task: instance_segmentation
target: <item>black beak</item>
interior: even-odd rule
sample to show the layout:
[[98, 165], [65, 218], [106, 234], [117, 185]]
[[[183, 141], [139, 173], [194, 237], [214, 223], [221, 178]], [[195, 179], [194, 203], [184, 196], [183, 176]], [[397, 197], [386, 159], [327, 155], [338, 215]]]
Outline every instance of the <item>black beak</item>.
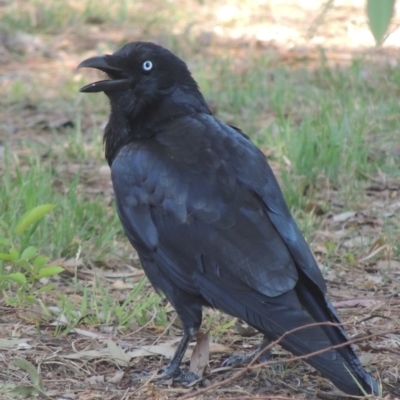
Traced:
[[109, 75], [110, 79], [100, 81], [89, 84], [81, 88], [80, 92], [90, 93], [99, 92], [107, 92], [121, 90], [126, 89], [129, 84], [129, 80], [128, 76], [124, 73], [122, 69], [113, 65], [118, 61], [115, 56], [109, 55], [103, 56], [98, 56], [87, 59], [80, 63], [77, 68], [78, 69], [86, 67], [98, 69], [104, 72]]

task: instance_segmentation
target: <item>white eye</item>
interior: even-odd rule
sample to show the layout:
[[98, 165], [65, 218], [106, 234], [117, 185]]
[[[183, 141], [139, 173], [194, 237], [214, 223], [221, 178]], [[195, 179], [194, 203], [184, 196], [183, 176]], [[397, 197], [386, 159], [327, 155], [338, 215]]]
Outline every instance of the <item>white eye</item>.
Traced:
[[150, 72], [152, 70], [153, 66], [152, 62], [150, 60], [146, 60], [148, 61], [143, 62], [142, 67], [143, 71], [148, 72]]

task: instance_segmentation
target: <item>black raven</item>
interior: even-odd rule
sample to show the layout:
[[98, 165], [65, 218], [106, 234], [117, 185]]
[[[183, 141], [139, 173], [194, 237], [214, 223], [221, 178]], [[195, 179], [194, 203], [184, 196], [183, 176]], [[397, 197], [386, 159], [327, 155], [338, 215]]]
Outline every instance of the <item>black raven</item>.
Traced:
[[[95, 68], [107, 73], [108, 79], [89, 84], [79, 91], [88, 93], [104, 92], [110, 100], [111, 112], [104, 134], [105, 154], [111, 169], [118, 214], [130, 242], [137, 251], [146, 275], [154, 287], [165, 294], [182, 321], [184, 334], [174, 356], [164, 371], [163, 377], [189, 381], [193, 377], [181, 371], [180, 364], [188, 344], [201, 326], [203, 306], [214, 307], [243, 320], [264, 334], [263, 344], [281, 337], [285, 332], [317, 322], [341, 323], [328, 297], [325, 281], [307, 244], [289, 211], [275, 177], [264, 155], [243, 132], [224, 123], [212, 115], [196, 83], [184, 62], [165, 48], [150, 42], [134, 42], [125, 45], [113, 54], [89, 58], [77, 66]], [[378, 385], [363, 368], [351, 344], [305, 360], [327, 377], [339, 388], [349, 394], [378, 394]], [[346, 342], [348, 338], [342, 326], [322, 325], [301, 329], [284, 337], [280, 344], [295, 355], [303, 355]]]

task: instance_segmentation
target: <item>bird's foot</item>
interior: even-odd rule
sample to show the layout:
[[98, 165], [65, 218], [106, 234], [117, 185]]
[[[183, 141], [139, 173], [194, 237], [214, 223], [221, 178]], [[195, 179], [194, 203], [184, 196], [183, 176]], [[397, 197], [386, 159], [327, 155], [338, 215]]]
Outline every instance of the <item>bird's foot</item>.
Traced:
[[187, 371], [185, 372], [180, 369], [179, 368], [179, 373], [172, 378], [168, 378], [168, 374], [165, 379], [162, 375], [163, 380], [169, 379], [173, 379], [173, 381], [181, 384], [190, 385], [194, 384], [201, 381], [203, 379], [202, 378], [198, 376], [198, 375], [191, 371]]
[[171, 369], [167, 366], [162, 369], [160, 374], [152, 373], [144, 371], [139, 373], [135, 373], [133, 376], [134, 378], [142, 380], [143, 379], [149, 379], [163, 383], [170, 381], [176, 382], [182, 384], [191, 385], [202, 380], [198, 375], [190, 371], [184, 372], [179, 368]]
[[[261, 351], [257, 350], [255, 352], [248, 354], [235, 354], [226, 359], [222, 364], [222, 367], [237, 367], [246, 365], [250, 363], [257, 355]], [[258, 363], [262, 363], [269, 360], [271, 358], [270, 353], [269, 351], [265, 351], [258, 357], [257, 362]]]
[[234, 354], [223, 361], [222, 366], [223, 367], [236, 367], [245, 365], [250, 363], [253, 358], [253, 356], [248, 354]]
[[156, 372], [152, 373], [147, 371], [144, 371], [140, 372], [136, 372], [131, 374], [132, 378], [136, 380], [152, 379], [154, 376], [155, 380], [157, 376]]
[[184, 371], [173, 363], [171, 363], [162, 369], [162, 374], [156, 379], [162, 381], [167, 381], [172, 379], [175, 382], [183, 384], [193, 384], [198, 381], [201, 381], [202, 378], [197, 375], [191, 371], [184, 372]]

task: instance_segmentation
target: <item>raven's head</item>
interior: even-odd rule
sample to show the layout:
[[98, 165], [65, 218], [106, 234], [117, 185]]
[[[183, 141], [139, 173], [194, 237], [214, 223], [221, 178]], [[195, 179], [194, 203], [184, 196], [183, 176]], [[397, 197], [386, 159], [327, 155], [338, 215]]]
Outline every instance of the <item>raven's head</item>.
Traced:
[[188, 96], [200, 103], [202, 107], [207, 107], [195, 81], [192, 77], [186, 65], [183, 61], [168, 50], [156, 44], [147, 42], [133, 42], [125, 45], [111, 55], [98, 56], [87, 59], [80, 63], [78, 68], [88, 67], [98, 69], [106, 73], [109, 79], [103, 80], [89, 84], [80, 89], [82, 93], [104, 92], [109, 98], [113, 109], [118, 108], [128, 119], [132, 119], [150, 106], [154, 110], [159, 103], [178, 89], [179, 95], [174, 96], [175, 100], [185, 102], [185, 97]]

